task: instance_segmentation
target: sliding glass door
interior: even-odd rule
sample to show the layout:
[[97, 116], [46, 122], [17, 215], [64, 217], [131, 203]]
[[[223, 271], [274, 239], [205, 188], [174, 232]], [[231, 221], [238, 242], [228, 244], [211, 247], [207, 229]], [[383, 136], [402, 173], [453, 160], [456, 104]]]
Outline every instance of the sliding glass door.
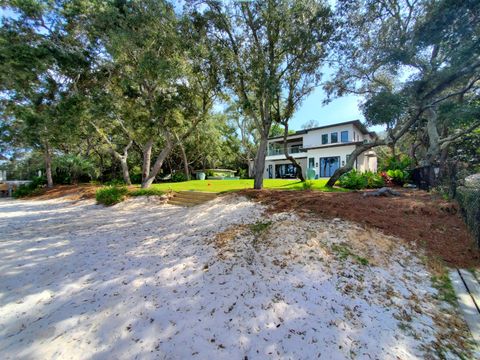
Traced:
[[325, 158], [320, 158], [320, 177], [331, 177], [335, 171], [335, 170], [339, 168], [340, 164], [340, 157], [323, 157]]

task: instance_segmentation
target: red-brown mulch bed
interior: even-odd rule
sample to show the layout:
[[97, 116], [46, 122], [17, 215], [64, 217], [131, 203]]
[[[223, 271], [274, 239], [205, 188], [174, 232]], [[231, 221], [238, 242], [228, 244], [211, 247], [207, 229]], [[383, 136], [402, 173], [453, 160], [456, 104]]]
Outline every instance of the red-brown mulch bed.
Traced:
[[472, 237], [458, 212], [458, 206], [454, 203], [446, 201], [439, 197], [423, 191], [396, 189], [402, 194], [398, 197], [364, 197], [363, 192], [329, 193], [310, 191], [246, 190], [241, 193], [247, 196], [270, 206], [271, 210], [280, 212], [293, 210], [318, 215], [324, 218], [340, 218], [378, 229], [389, 235], [396, 236], [411, 243], [415, 243], [426, 249], [427, 254], [443, 259], [447, 265], [461, 267], [480, 267], [480, 251], [475, 245]]

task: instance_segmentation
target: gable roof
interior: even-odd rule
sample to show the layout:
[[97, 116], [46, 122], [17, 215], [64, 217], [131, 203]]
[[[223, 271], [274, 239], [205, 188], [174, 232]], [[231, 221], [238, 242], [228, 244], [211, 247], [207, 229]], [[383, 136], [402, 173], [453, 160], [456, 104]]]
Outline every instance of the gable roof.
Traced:
[[[356, 119], [357, 120], [353, 120], [345, 122], [338, 123], [327, 125], [296, 131], [296, 132], [288, 135], [289, 137], [292, 136], [304, 134], [309, 133], [307, 132], [323, 129], [332, 127], [337, 126], [348, 125], [352, 124], [358, 128], [362, 133], [362, 134], [366, 135], [368, 134], [372, 136], [376, 136], [376, 132], [370, 132], [366, 127], [360, 120]], [[269, 140], [272, 139], [276, 139], [283, 138], [283, 135], [280, 136], [270, 137], [269, 136]]]

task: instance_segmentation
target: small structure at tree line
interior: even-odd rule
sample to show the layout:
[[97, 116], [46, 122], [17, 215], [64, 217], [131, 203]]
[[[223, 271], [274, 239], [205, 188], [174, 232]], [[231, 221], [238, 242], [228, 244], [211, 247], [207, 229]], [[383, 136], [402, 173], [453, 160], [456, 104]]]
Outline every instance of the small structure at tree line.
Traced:
[[238, 176], [234, 176], [236, 172], [235, 170], [225, 169], [206, 169], [204, 170], [195, 170], [194, 172], [196, 175], [197, 180], [205, 180], [205, 178], [209, 180], [237, 180], [241, 178]]

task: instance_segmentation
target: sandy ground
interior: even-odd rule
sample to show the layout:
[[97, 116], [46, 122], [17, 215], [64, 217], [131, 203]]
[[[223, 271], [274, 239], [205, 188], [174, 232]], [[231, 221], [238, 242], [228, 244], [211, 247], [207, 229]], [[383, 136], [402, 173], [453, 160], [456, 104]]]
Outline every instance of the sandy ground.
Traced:
[[457, 358], [465, 349], [468, 334], [452, 306], [440, 301], [430, 281], [431, 275], [421, 260], [399, 240], [339, 219], [301, 218], [289, 213], [267, 214], [264, 206], [241, 197], [227, 196], [197, 207], [186, 209], [139, 198], [108, 208], [96, 205], [91, 200], [72, 202], [57, 200], [29, 201], [0, 200], [0, 352], [3, 359], [259, 359], [396, 359], [439, 358], [441, 353], [447, 358]]

